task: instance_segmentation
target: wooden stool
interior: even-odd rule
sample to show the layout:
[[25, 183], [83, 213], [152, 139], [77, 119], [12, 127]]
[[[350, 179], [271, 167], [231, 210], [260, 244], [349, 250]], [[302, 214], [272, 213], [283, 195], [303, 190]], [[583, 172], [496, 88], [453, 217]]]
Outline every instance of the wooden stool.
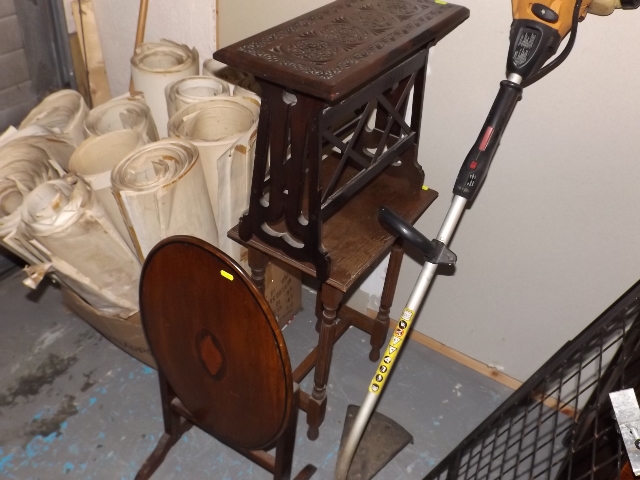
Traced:
[[[311, 394], [301, 391], [301, 408], [307, 412], [308, 438], [316, 439], [325, 415], [327, 399], [326, 388], [334, 343], [344, 334], [348, 327], [352, 325], [370, 334], [371, 349], [369, 357], [372, 361], [378, 361], [389, 327], [389, 315], [404, 252], [401, 244], [379, 224], [377, 217], [379, 207], [384, 204], [413, 224], [437, 197], [437, 192], [429, 189], [413, 193], [404, 179], [384, 174], [378, 177], [339, 212], [324, 224], [324, 246], [334, 259], [333, 267], [330, 276], [323, 284], [317, 298], [317, 310], [319, 338], [318, 345], [293, 372], [294, 382], [300, 382], [315, 367], [313, 390]], [[379, 311], [375, 320], [341, 303], [345, 294], [390, 251], [391, 255], [383, 289]], [[253, 237], [248, 243], [240, 239], [237, 226], [229, 232], [229, 237], [249, 247], [249, 263], [254, 281], [259, 289], [264, 289], [264, 269], [269, 257], [274, 257], [294, 267], [311, 276], [316, 277], [314, 266], [308, 262], [297, 262], [278, 250]]]
[[[390, 250], [395, 239], [378, 225], [377, 213], [380, 206], [387, 205], [413, 224], [436, 197], [437, 192], [421, 190], [425, 175], [417, 161], [428, 49], [469, 17], [468, 9], [437, 0], [339, 0], [216, 52], [213, 58], [254, 75], [263, 90], [249, 208], [228, 236], [250, 248], [249, 261], [255, 283], [263, 289], [265, 256], [273, 256], [324, 282], [318, 296], [319, 347], [294, 372], [294, 381], [300, 381], [315, 365], [314, 388], [310, 396], [301, 391], [301, 406], [307, 413], [308, 437], [315, 440], [326, 409], [326, 390], [333, 345], [351, 324], [371, 334], [371, 360], [377, 360], [388, 329], [389, 314], [403, 254], [400, 244], [393, 248], [378, 315], [375, 321], [340, 304], [346, 292]], [[411, 119], [404, 121], [410, 107]]]
[[[140, 303], [143, 328], [158, 367], [165, 431], [156, 448], [136, 475], [137, 480], [148, 479], [162, 462], [169, 450], [186, 430], [195, 425], [274, 474], [274, 479], [290, 479], [298, 412], [299, 387], [293, 382], [289, 357], [280, 329], [268, 304], [241, 267], [221, 251], [203, 241], [190, 237], [179, 236], [165, 239], [150, 252], [144, 265], [140, 287]], [[296, 478], [307, 480], [316, 470], [309, 464]], [[275, 457], [264, 452], [276, 445]]]

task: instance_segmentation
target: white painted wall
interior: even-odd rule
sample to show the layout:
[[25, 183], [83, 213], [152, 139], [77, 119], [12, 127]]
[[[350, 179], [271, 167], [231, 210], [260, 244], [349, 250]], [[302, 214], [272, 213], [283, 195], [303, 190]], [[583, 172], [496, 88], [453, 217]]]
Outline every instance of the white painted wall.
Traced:
[[[460, 259], [454, 276], [438, 276], [414, 328], [484, 363], [498, 365], [508, 374], [523, 381], [554, 352], [576, 334], [640, 277], [640, 225], [636, 220], [640, 206], [640, 133], [640, 11], [617, 11], [607, 18], [589, 17], [580, 27], [577, 44], [567, 62], [549, 76], [526, 90], [505, 135], [485, 185], [471, 210], [466, 212], [451, 246]], [[509, 0], [457, 1], [471, 9], [471, 18], [432, 50], [425, 104], [420, 161], [426, 171], [426, 184], [442, 193], [436, 204], [416, 223], [419, 229], [433, 239], [448, 208], [454, 179], [487, 114], [504, 73], [511, 13]], [[221, 44], [225, 45], [328, 2], [319, 0], [296, 1], [219, 0]], [[419, 272], [420, 265], [405, 256], [392, 315], [397, 319]], [[383, 286], [378, 270], [353, 298], [363, 304]], [[248, 22], [241, 21], [249, 10], [253, 14]]]
[[[197, 48], [201, 61], [210, 58], [216, 47], [216, 37], [215, 0], [150, 0], [149, 5], [145, 37], [145, 41], [155, 41], [165, 38]], [[130, 74], [130, 57], [132, 56], [136, 30], [139, 2], [134, 0], [93, 0], [95, 14], [112, 96], [123, 94], [128, 89]]]
[[[486, 182], [472, 208], [466, 212], [450, 247], [458, 256], [456, 275], [437, 277], [415, 325], [416, 329], [482, 362], [503, 366], [506, 373], [523, 381], [553, 353], [591, 321], [640, 277], [640, 226], [637, 222], [640, 196], [636, 178], [640, 178], [640, 40], [640, 11], [618, 11], [606, 18], [589, 16], [581, 25], [575, 50], [559, 69], [525, 91], [506, 132]], [[471, 9], [471, 18], [436, 47], [430, 60], [433, 73], [428, 79], [420, 157], [429, 186], [442, 193], [436, 203], [417, 223], [418, 228], [433, 239], [450, 204], [452, 185], [461, 163], [481, 127], [503, 77], [510, 21], [510, 2], [502, 0], [460, 1]], [[416, 262], [405, 259], [391, 316], [397, 319], [420, 270]]]
[[219, 25], [219, 40], [221, 48], [253, 35], [327, 4], [332, 0], [217, 0], [218, 4]]

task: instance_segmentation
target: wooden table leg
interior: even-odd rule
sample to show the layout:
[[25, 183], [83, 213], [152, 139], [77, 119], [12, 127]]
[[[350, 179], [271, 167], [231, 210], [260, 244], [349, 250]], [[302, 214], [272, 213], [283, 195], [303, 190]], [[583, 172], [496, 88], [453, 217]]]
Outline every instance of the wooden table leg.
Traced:
[[316, 332], [320, 333], [322, 322], [322, 315], [323, 307], [322, 296], [319, 294], [317, 294], [316, 297], [315, 314], [317, 319], [315, 327]]
[[298, 413], [299, 397], [299, 387], [294, 384], [294, 400], [287, 426], [277, 442], [276, 446], [275, 457], [274, 480], [291, 479], [291, 471], [296, 438], [296, 430]]
[[371, 349], [369, 356], [370, 360], [374, 362], [379, 360], [381, 349], [384, 345], [389, 327], [390, 319], [389, 315], [392, 304], [399, 275], [401, 265], [404, 254], [404, 249], [397, 241], [392, 248], [382, 293], [379, 311], [373, 324], [370, 340]]
[[321, 288], [322, 310], [322, 322], [319, 335], [318, 354], [315, 369], [313, 390], [309, 400], [307, 412], [307, 422], [309, 426], [307, 435], [310, 440], [318, 439], [319, 427], [322, 423], [325, 415], [327, 398], [326, 387], [328, 380], [334, 342], [336, 322], [337, 317], [336, 312], [344, 295], [341, 291], [324, 283]]
[[155, 448], [135, 476], [135, 480], [145, 480], [149, 479], [162, 463], [169, 451], [177, 442], [185, 432], [191, 428], [192, 424], [187, 421], [182, 419], [171, 407], [172, 400], [175, 398], [175, 394], [164, 377], [161, 372], [158, 372], [165, 432], [160, 438], [158, 443]]
[[265, 289], [265, 273], [268, 262], [268, 256], [256, 249], [249, 247], [248, 250], [248, 263], [251, 270], [251, 277], [253, 282], [261, 293], [264, 295]]

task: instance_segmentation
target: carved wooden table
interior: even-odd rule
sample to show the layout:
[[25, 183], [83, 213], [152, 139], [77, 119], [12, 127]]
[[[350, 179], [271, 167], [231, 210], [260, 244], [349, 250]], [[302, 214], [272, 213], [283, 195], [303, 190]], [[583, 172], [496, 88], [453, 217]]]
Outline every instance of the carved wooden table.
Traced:
[[[254, 281], [263, 285], [266, 256], [273, 256], [323, 281], [318, 303], [318, 324], [320, 335], [318, 347], [293, 375], [297, 382], [316, 365], [312, 395], [301, 392], [301, 406], [307, 413], [310, 439], [316, 438], [326, 410], [326, 388], [333, 345], [350, 324], [371, 333], [371, 360], [377, 360], [389, 326], [389, 313], [403, 253], [401, 245], [393, 246], [378, 317], [374, 320], [339, 304], [349, 288], [390, 250], [395, 239], [378, 225], [377, 210], [385, 204], [413, 224], [438, 194], [422, 188], [424, 175], [417, 159], [428, 49], [468, 17], [468, 9], [436, 0], [340, 0], [216, 52], [213, 58], [254, 75], [263, 91], [249, 209], [228, 236], [249, 247], [249, 263]], [[410, 122], [404, 121], [409, 106], [411, 110]]]

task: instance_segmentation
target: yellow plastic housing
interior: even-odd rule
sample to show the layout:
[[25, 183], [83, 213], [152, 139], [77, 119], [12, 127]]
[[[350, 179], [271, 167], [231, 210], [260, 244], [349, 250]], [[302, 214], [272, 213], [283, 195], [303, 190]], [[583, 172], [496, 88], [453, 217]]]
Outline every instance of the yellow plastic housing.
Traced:
[[[573, 13], [576, 0], [512, 0], [513, 20], [532, 20], [546, 25], [558, 31], [562, 39], [571, 31]], [[558, 14], [559, 18], [557, 22], [551, 23], [538, 18], [532, 11], [532, 5], [536, 3], [543, 4]], [[587, 9], [593, 0], [583, 0], [580, 11], [580, 18], [583, 19], [587, 12]]]

